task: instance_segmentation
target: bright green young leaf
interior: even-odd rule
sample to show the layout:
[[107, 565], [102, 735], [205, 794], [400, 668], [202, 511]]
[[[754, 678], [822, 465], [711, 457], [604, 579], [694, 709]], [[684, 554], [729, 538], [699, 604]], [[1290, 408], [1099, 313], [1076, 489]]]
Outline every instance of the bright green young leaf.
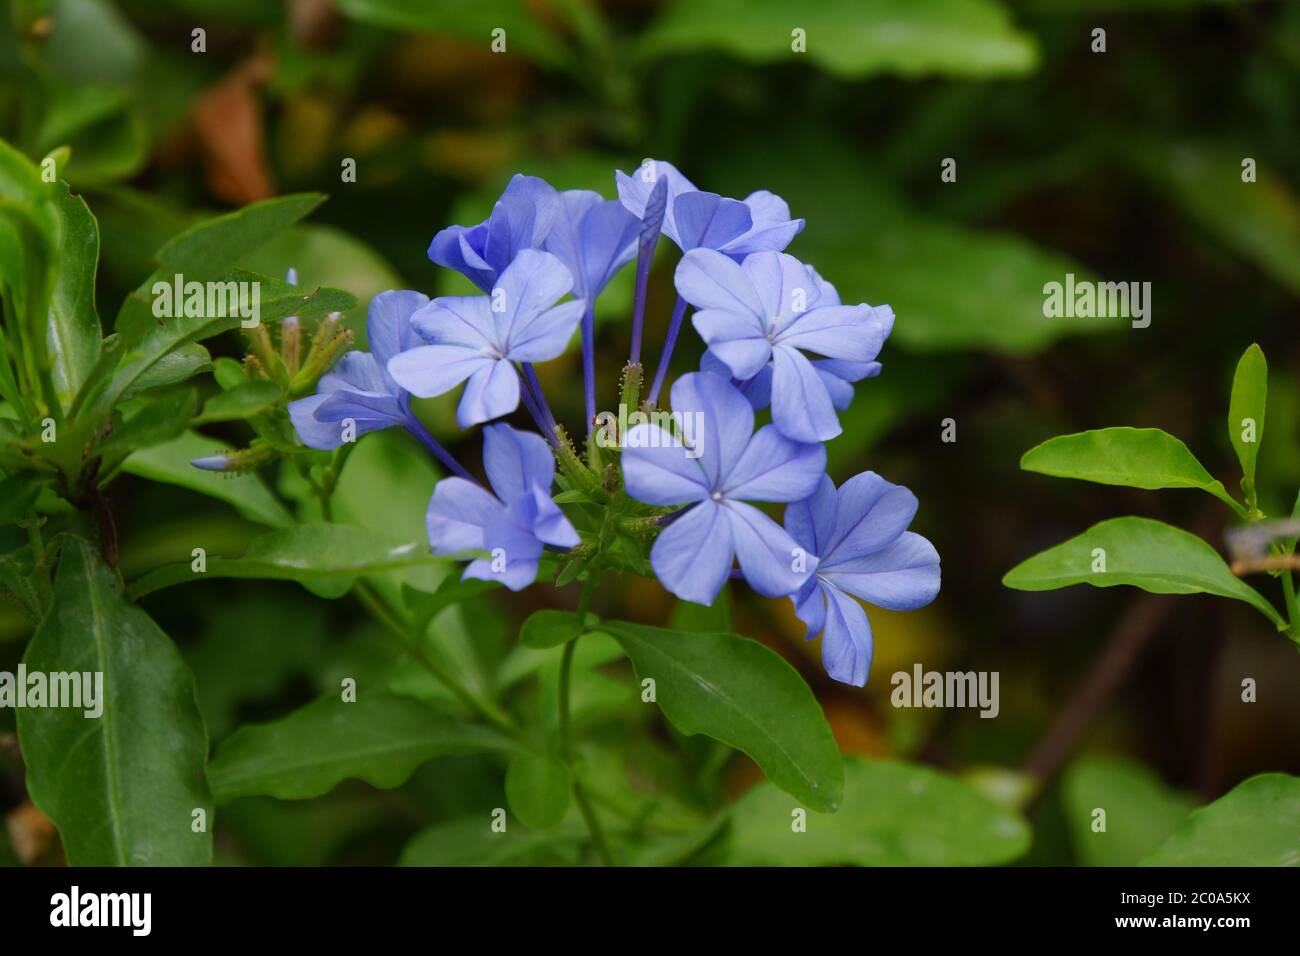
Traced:
[[130, 592], [133, 599], [169, 586], [209, 578], [267, 579], [329, 584], [343, 578], [344, 587], [332, 596], [347, 592], [347, 579], [360, 575], [424, 565], [444, 561], [433, 556], [425, 542], [405, 541], [362, 527], [328, 523], [309, 523], [271, 532], [254, 540], [240, 558], [206, 557], [206, 571], [196, 572], [188, 561], [165, 566], [149, 573], [132, 583]]
[[731, 634], [691, 634], [619, 621], [604, 621], [598, 628], [617, 639], [632, 660], [638, 681], [654, 679], [657, 703], [674, 726], [685, 735], [704, 734], [750, 755], [773, 783], [816, 811], [833, 811], [839, 806], [843, 784], [843, 761], [818, 701], [797, 672], [776, 653], [758, 642]]
[[1279, 773], [1267, 773], [1248, 778], [1218, 800], [1193, 812], [1163, 844], [1141, 861], [1141, 865], [1162, 866], [1207, 866], [1222, 867], [1245, 866], [1300, 866], [1300, 777]]
[[925, 766], [896, 762], [881, 762], [852, 757], [845, 760], [845, 785], [840, 811], [832, 815], [806, 815], [806, 832], [795, 832], [791, 825], [797, 804], [770, 784], [761, 784], [743, 795], [733, 808], [728, 863], [737, 865], [862, 866], [967, 866], [1003, 864], [1015, 860], [1029, 848], [1030, 826], [1015, 812], [991, 800], [967, 784]]
[[505, 784], [506, 796], [511, 809], [526, 826], [535, 829], [549, 829], [559, 824], [566, 814], [572, 799], [572, 777], [567, 766], [553, 755], [528, 753], [515, 756], [507, 769]]
[[1234, 575], [1217, 552], [1197, 536], [1159, 521], [1131, 516], [1105, 520], [1072, 539], [1029, 558], [1005, 574], [1003, 585], [1019, 590], [1044, 591], [1083, 583], [1098, 587], [1129, 585], [1154, 593], [1169, 594], [1207, 593], [1248, 602], [1282, 629], [1286, 625], [1274, 607], [1254, 589]]
[[186, 281], [215, 279], [233, 268], [238, 261], [312, 212], [324, 201], [325, 196], [315, 193], [302, 193], [257, 202], [233, 212], [202, 221], [169, 240], [157, 253], [156, 258], [165, 277], [178, 272]]
[[245, 420], [253, 416], [270, 410], [282, 398], [282, 391], [279, 385], [269, 380], [254, 380], [245, 382], [228, 391], [215, 395], [204, 404], [202, 412], [194, 421], [193, 425], [201, 425], [220, 421]]
[[48, 347], [53, 364], [52, 373], [56, 394], [65, 409], [69, 406], [96, 363], [101, 349], [102, 330], [95, 304], [95, 282], [99, 251], [99, 232], [96, 220], [81, 197], [69, 195], [61, 185], [58, 201], [57, 274], [49, 306]]
[[520, 632], [520, 642], [527, 647], [541, 649], [559, 646], [567, 643], [583, 633], [584, 625], [575, 613], [551, 609], [543, 609], [533, 613], [523, 622]]
[[1159, 429], [1151, 428], [1111, 427], [1052, 438], [1025, 453], [1019, 464], [1023, 470], [1099, 483], [1148, 489], [1195, 488], [1203, 490], [1226, 502], [1240, 513], [1242, 508], [1229, 494], [1221, 483], [1212, 477], [1181, 440]]
[[1228, 425], [1229, 437], [1243, 471], [1242, 488], [1246, 496], [1248, 507], [1254, 509], [1257, 499], [1255, 475], [1257, 458], [1264, 431], [1267, 393], [1267, 363], [1263, 352], [1257, 344], [1252, 344], [1239, 360], [1232, 383]]
[[143, 449], [132, 454], [123, 465], [124, 471], [147, 479], [180, 486], [231, 503], [245, 518], [273, 527], [283, 527], [293, 523], [293, 517], [267, 489], [259, 477], [252, 474], [225, 475], [199, 469], [190, 464], [191, 460], [215, 454], [230, 447], [224, 443], [193, 432], [186, 432], [173, 441]]
[[340, 11], [351, 18], [396, 30], [447, 33], [486, 45], [494, 39], [493, 31], [499, 28], [504, 31], [505, 52], [518, 52], [539, 63], [552, 64], [563, 61], [566, 49], [558, 37], [542, 26], [530, 11], [530, 4], [522, 0], [457, 0], [441, 3], [430, 3], [425, 0], [338, 0]]
[[[1179, 825], [1197, 804], [1192, 796], [1168, 787], [1148, 768], [1128, 760], [1100, 757], [1082, 757], [1069, 767], [1062, 778], [1062, 799], [1066, 825], [1079, 862], [1092, 866], [1132, 866], [1162, 843]], [[1094, 830], [1094, 810], [1105, 810], [1105, 830]]]
[[980, 77], [1025, 74], [1036, 66], [1038, 54], [1033, 37], [1016, 29], [1005, 9], [993, 0], [938, 0], [926, 4], [907, 0], [878, 0], [869, 4], [850, 0], [827, 0], [793, 9], [787, 0], [677, 0], [656, 20], [643, 42], [643, 54], [652, 55], [681, 51], [720, 50], [757, 63], [797, 58], [792, 29], [805, 29], [806, 56], [832, 73], [849, 79], [889, 72], [909, 77], [933, 74]]
[[[212, 860], [212, 803], [203, 777], [208, 743], [196, 703], [194, 679], [175, 646], [146, 614], [121, 595], [116, 578], [90, 543], [67, 535], [63, 540], [52, 605], [23, 657], [28, 672], [102, 673], [102, 714], [87, 719], [84, 708], [41, 707], [18, 710], [18, 730], [27, 771], [27, 786], [34, 803], [58, 826], [70, 863], [81, 866], [140, 865], [203, 865]], [[195, 810], [204, 811], [206, 826], [198, 833], [193, 827]]]
[[436, 867], [485, 866], [574, 865], [588, 837], [579, 824], [572, 829], [540, 832], [509, 826], [499, 833], [493, 829], [491, 814], [485, 813], [436, 825], [417, 834], [403, 850], [398, 865]]
[[486, 728], [456, 722], [424, 704], [410, 699], [361, 689], [354, 702], [344, 702], [336, 695], [327, 695], [272, 723], [242, 727], [218, 747], [207, 770], [215, 802], [222, 804], [240, 797], [264, 795], [284, 800], [308, 799], [327, 793], [345, 779], [357, 778], [383, 790], [403, 784], [417, 767], [436, 756], [512, 749], [513, 742]]

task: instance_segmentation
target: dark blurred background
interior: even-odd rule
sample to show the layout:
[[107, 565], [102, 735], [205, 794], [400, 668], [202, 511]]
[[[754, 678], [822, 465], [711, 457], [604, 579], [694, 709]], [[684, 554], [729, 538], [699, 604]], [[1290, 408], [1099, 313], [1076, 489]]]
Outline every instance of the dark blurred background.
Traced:
[[[1096, 773], [1151, 812], [1149, 844], [1186, 812], [1260, 770], [1300, 771], [1300, 655], [1245, 605], [1199, 596], [1151, 598], [1127, 588], [1017, 593], [999, 583], [1014, 563], [1107, 517], [1138, 513], [1197, 530], [1220, 546], [1227, 510], [1196, 491], [1137, 492], [1020, 473], [1019, 455], [1048, 436], [1110, 425], [1158, 426], [1182, 438], [1216, 476], [1237, 489], [1225, 418], [1232, 367], [1247, 345], [1259, 341], [1270, 361], [1269, 404], [1260, 462], [1262, 508], [1288, 514], [1300, 480], [1300, 197], [1300, 5], [1182, 0], [957, 0], [799, 3], [794, 0], [399, 2], [395, 0], [0, 0], [0, 23], [38, 9], [34, 36], [0, 35], [0, 134], [36, 158], [63, 142], [73, 147], [66, 178], [85, 195], [103, 230], [98, 308], [108, 323], [162, 241], [200, 216], [278, 194], [317, 189], [331, 198], [308, 222], [249, 260], [272, 275], [296, 265], [304, 284], [345, 287], [365, 301], [381, 289], [460, 290], [424, 253], [439, 227], [479, 221], [514, 171], [614, 196], [613, 169], [632, 170], [645, 156], [671, 160], [701, 188], [736, 196], [770, 188], [808, 222], [789, 250], [836, 284], [847, 300], [892, 303], [898, 318], [879, 379], [863, 383], [829, 454], [837, 482], [867, 468], [914, 489], [922, 504], [915, 526], [943, 555], [944, 589], [933, 607], [903, 615], [871, 610], [878, 645], [865, 692], [831, 683], [786, 603], [733, 589], [737, 631], [771, 643], [796, 664], [822, 700], [845, 751], [916, 758], [967, 776], [992, 792], [1021, 792], [1026, 767], [1053, 781], [1035, 803], [1034, 863], [1134, 862], [1091, 859], [1066, 821], [1072, 782]], [[191, 660], [213, 742], [241, 723], [280, 716], [344, 675], [401, 669], [374, 626], [351, 601], [323, 602], [293, 584], [211, 582], [164, 591], [145, 603]], [[350, 785], [306, 804], [244, 799], [223, 812], [218, 857], [244, 863], [389, 862], [420, 825], [486, 801], [500, 780], [474, 757], [435, 761], [399, 791]], [[219, 500], [127, 475], [112, 487], [127, 576], [187, 555], [196, 536], [234, 554], [256, 530]], [[412, 449], [387, 435], [373, 443], [369, 479], [352, 494], [401, 534], [419, 528], [434, 477]], [[919, 662], [927, 669], [1000, 671], [1001, 715], [891, 708], [889, 675]], [[1152, 324], [1043, 317], [1043, 284], [1075, 276], [1152, 283]], [[483, 654], [510, 647], [517, 620], [554, 594], [538, 588], [477, 605], [465, 627]], [[600, 300], [601, 399], [611, 405], [628, 334], [629, 274]], [[558, 417], [581, 420], [577, 350], [540, 369]], [[650, 623], [668, 619], [672, 601], [649, 579], [599, 600]], [[647, 353], [653, 362], [671, 304], [674, 255], [661, 248], [651, 290]], [[456, 434], [449, 400], [422, 409], [451, 448], [476, 461], [477, 437]], [[27, 634], [20, 618], [0, 609], [0, 667], [16, 662]], [[674, 357], [677, 372], [695, 367], [700, 345], [692, 335]], [[236, 443], [250, 437], [238, 422], [210, 433]], [[1244, 677], [1259, 682], [1258, 703], [1239, 704]], [[292, 500], [292, 481], [272, 471], [265, 479]], [[806, 53], [791, 52], [793, 28], [806, 29]], [[727, 786], [742, 788], [750, 772], [731, 766]], [[506, 53], [491, 51], [494, 28], [505, 28]], [[1242, 183], [1244, 158], [1256, 161], [1257, 182]], [[944, 159], [956, 159], [956, 182], [940, 180]], [[356, 182], [341, 181], [344, 160], [356, 160]], [[946, 418], [955, 420], [957, 441], [940, 440]], [[205, 30], [206, 52], [192, 51], [194, 29]], [[240, 355], [234, 335], [212, 351]], [[1252, 582], [1277, 600], [1275, 581]]]

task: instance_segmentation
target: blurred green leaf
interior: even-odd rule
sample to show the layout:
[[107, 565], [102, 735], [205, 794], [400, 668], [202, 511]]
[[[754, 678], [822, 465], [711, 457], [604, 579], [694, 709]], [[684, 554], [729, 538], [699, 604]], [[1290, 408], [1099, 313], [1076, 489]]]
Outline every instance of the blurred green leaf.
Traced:
[[521, 754], [513, 758], [507, 770], [505, 785], [507, 799], [511, 809], [527, 827], [537, 829], [550, 829], [562, 821], [572, 801], [572, 777], [567, 766], [555, 756], [547, 754]]
[[53, 362], [52, 373], [56, 395], [65, 409], [69, 406], [99, 357], [103, 332], [95, 305], [95, 283], [99, 249], [99, 233], [96, 221], [82, 198], [70, 195], [61, 185], [56, 203], [58, 231], [56, 240], [57, 256], [57, 273], [50, 301], [48, 326], [49, 350]]
[[[25, 708], [18, 711], [19, 736], [27, 769], [27, 788], [34, 803], [58, 826], [70, 864], [82, 866], [139, 865], [200, 865], [212, 861], [211, 802], [204, 779], [207, 739], [196, 704], [194, 679], [174, 645], [145, 612], [124, 600], [115, 577], [89, 542], [68, 535], [64, 538], [51, 609], [28, 647], [23, 660], [30, 672], [102, 673], [102, 716], [88, 720], [81, 709], [62, 707]], [[206, 826], [196, 831], [193, 811], [203, 810]]]
[[1164, 843], [1141, 861], [1141, 865], [1160, 866], [1300, 866], [1300, 778], [1280, 773], [1269, 773], [1251, 777], [1214, 802], [1193, 812]]
[[522, 0], [448, 0], [435, 4], [419, 0], [338, 0], [338, 6], [346, 16], [392, 29], [445, 33], [480, 42], [485, 50], [493, 40], [493, 31], [499, 28], [505, 31], [505, 54], [519, 53], [539, 63], [553, 65], [564, 61], [565, 49], [559, 38], [541, 25]]
[[1033, 37], [1016, 29], [1005, 8], [992, 0], [935, 0], [926, 4], [907, 0], [876, 0], [870, 4], [849, 0], [828, 0], [796, 7], [787, 0], [676, 0], [655, 22], [641, 42], [641, 53], [648, 56], [680, 51], [719, 50], [759, 63], [796, 58], [794, 29], [805, 31], [807, 57], [830, 72], [849, 79], [889, 72], [912, 78], [934, 73], [980, 77], [1024, 74], [1035, 68], [1039, 56]]
[[238, 261], [260, 246], [270, 241], [321, 205], [326, 197], [317, 193], [304, 193], [271, 199], [249, 205], [236, 211], [205, 220], [187, 229], [167, 242], [155, 255], [163, 273], [181, 273], [187, 281], [214, 279], [233, 268]]
[[687, 736], [702, 733], [750, 755], [774, 784], [818, 811], [835, 811], [843, 788], [843, 761], [819, 703], [797, 672], [775, 652], [753, 640], [726, 633], [706, 634], [683, 633], [621, 621], [603, 621], [598, 629], [615, 637], [632, 660], [639, 681], [654, 679], [656, 701], [675, 728]]
[[512, 742], [483, 727], [456, 723], [424, 704], [405, 698], [360, 690], [354, 703], [343, 702], [337, 694], [324, 696], [275, 722], [240, 728], [218, 747], [207, 770], [215, 801], [221, 804], [240, 797], [264, 795], [284, 800], [312, 799], [329, 791], [345, 779], [357, 778], [384, 790], [401, 785], [419, 765], [438, 755], [512, 749]]
[[262, 379], [244, 382], [229, 390], [215, 395], [204, 404], [202, 412], [192, 423], [197, 426], [214, 422], [246, 419], [274, 408], [282, 397], [282, 388], [274, 382]]
[[221, 474], [197, 468], [189, 463], [194, 459], [212, 455], [231, 448], [227, 444], [188, 430], [175, 440], [135, 452], [124, 462], [123, 471], [151, 480], [177, 485], [227, 502], [248, 519], [276, 528], [293, 524], [293, 517], [267, 489], [259, 477], [253, 474]]
[[1244, 516], [1242, 509], [1220, 482], [1212, 477], [1181, 440], [1157, 428], [1110, 427], [1052, 438], [1029, 450], [1021, 458], [1020, 467], [1024, 470], [1059, 477], [1146, 489], [1193, 488], [1203, 490], [1228, 504]]
[[526, 647], [542, 649], [560, 646], [576, 638], [583, 633], [584, 624], [575, 613], [552, 609], [544, 609], [532, 613], [523, 623], [520, 630], [520, 642]]
[[[1067, 824], [1076, 853], [1082, 863], [1092, 866], [1132, 866], [1158, 846], [1174, 831], [1197, 803], [1190, 795], [1168, 788], [1150, 769], [1128, 760], [1106, 757], [1084, 757], [1074, 761], [1062, 778], [1062, 797]], [[1105, 810], [1105, 831], [1093, 830], [1095, 809]]]
[[1263, 352], [1257, 344], [1252, 344], [1239, 360], [1232, 383], [1228, 425], [1229, 437], [1243, 471], [1242, 488], [1246, 496], [1248, 508], [1254, 509], [1257, 500], [1256, 477], [1256, 463], [1264, 431], [1267, 394], [1267, 363]]
[[1199, 537], [1162, 522], [1138, 517], [1121, 517], [1100, 522], [1078, 536], [1023, 561], [1004, 576], [1003, 585], [1019, 590], [1043, 591], [1084, 583], [1097, 587], [1130, 585], [1152, 593], [1169, 594], [1209, 593], [1249, 603], [1282, 629], [1286, 624], [1271, 604], [1248, 584], [1234, 576], [1219, 554]]
[[96, 454], [107, 455], [126, 452], [172, 441], [184, 432], [197, 410], [197, 396], [192, 388], [180, 392], [149, 399], [141, 399], [138, 408], [131, 409], [120, 425], [116, 426], [106, 439], [95, 447]]
[[[442, 561], [431, 554], [425, 543], [394, 538], [369, 529], [344, 524], [309, 523], [271, 532], [254, 540], [240, 558], [207, 557], [205, 572], [195, 572], [188, 560], [159, 568], [132, 582], [129, 591], [136, 598], [173, 585], [211, 578], [230, 578], [286, 580], [325, 585], [335, 598], [345, 592], [351, 578], [360, 575]], [[329, 586], [341, 580], [341, 590]]]
[[727, 862], [736, 865], [857, 866], [985, 866], [1011, 862], [1029, 849], [1031, 828], [1017, 813], [990, 800], [965, 783], [921, 765], [850, 758], [845, 759], [845, 786], [840, 809], [834, 815], [806, 815], [806, 832], [795, 831], [797, 804], [770, 784], [761, 784], [743, 795], [733, 808]]
[[519, 866], [575, 863], [586, 834], [579, 830], [542, 833], [511, 827], [499, 832], [493, 829], [493, 818], [485, 811], [481, 816], [465, 818], [431, 827], [416, 835], [402, 852], [399, 864], [403, 866]]

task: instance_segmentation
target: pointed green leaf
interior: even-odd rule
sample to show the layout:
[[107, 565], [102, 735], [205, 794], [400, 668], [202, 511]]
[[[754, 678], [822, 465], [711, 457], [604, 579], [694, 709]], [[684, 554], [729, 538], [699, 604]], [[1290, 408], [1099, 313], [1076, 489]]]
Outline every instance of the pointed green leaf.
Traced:
[[845, 760], [845, 783], [841, 808], [834, 815], [805, 817], [805, 831], [797, 832], [791, 823], [797, 807], [789, 797], [768, 784], [761, 784], [743, 795], [733, 809], [727, 862], [735, 865], [856, 866], [963, 866], [994, 865], [1013, 861], [1028, 849], [1031, 834], [1029, 826], [1016, 812], [989, 799], [968, 784], [927, 767], [899, 762], [879, 762], [851, 756]]
[[1052, 438], [1025, 453], [1020, 462], [1022, 470], [1101, 483], [1147, 489], [1196, 488], [1208, 492], [1241, 512], [1241, 507], [1232, 498], [1221, 483], [1213, 478], [1181, 440], [1159, 429], [1150, 428], [1112, 427]]
[[[230, 578], [290, 580], [306, 584], [324, 584], [335, 598], [346, 592], [351, 578], [358, 575], [442, 563], [446, 560], [432, 555], [426, 543], [401, 540], [363, 527], [328, 523], [307, 523], [269, 533], [252, 541], [244, 555], [238, 558], [207, 557], [205, 571], [195, 571], [189, 561], [163, 566], [132, 582], [129, 592], [134, 599], [165, 587], [207, 578]], [[338, 589], [328, 587], [341, 579], [343, 586]]]
[[82, 198], [68, 194], [62, 185], [55, 206], [58, 212], [57, 225], [58, 271], [49, 305], [48, 346], [53, 365], [52, 375], [56, 393], [64, 409], [69, 406], [98, 360], [102, 342], [102, 330], [95, 304], [95, 282], [100, 242], [98, 224]]
[[520, 641], [524, 646], [537, 649], [544, 649], [559, 646], [567, 643], [583, 633], [585, 627], [577, 614], [553, 609], [544, 609], [535, 612], [525, 619], [520, 631]]
[[325, 696], [274, 722], [242, 727], [218, 747], [207, 771], [216, 803], [223, 804], [239, 797], [265, 795], [284, 800], [309, 799], [326, 793], [346, 779], [360, 779], [383, 790], [403, 784], [415, 769], [435, 756], [512, 749], [512, 741], [486, 728], [456, 722], [423, 703], [389, 694], [360, 691], [355, 702], [345, 702], [335, 695]]
[[1268, 773], [1251, 777], [1214, 802], [1193, 812], [1161, 846], [1141, 861], [1141, 865], [1162, 866], [1207, 866], [1222, 867], [1245, 866], [1300, 866], [1300, 777], [1279, 773]]
[[[58, 826], [70, 864], [82, 866], [137, 865], [203, 865], [212, 860], [212, 802], [203, 776], [208, 743], [196, 703], [194, 679], [175, 646], [144, 611], [124, 600], [114, 576], [89, 542], [66, 535], [54, 586], [54, 602], [23, 657], [28, 673], [102, 673], [102, 715], [88, 719], [81, 708], [45, 707], [18, 710], [18, 727], [32, 801]], [[195, 810], [203, 810], [206, 826], [198, 833], [193, 827]]]
[[[1162, 843], [1179, 825], [1197, 804], [1190, 795], [1168, 787], [1149, 769], [1132, 761], [1110, 757], [1083, 757], [1073, 763], [1063, 776], [1061, 790], [1065, 822], [1080, 863], [1091, 866], [1132, 866]], [[1094, 829], [1094, 808], [1103, 808], [1106, 814], [1105, 830]]]
[[122, 468], [125, 472], [156, 481], [177, 485], [231, 503], [245, 518], [273, 527], [283, 527], [293, 523], [293, 518], [255, 474], [240, 474], [228, 475], [202, 470], [189, 464], [194, 459], [213, 455], [230, 448], [229, 444], [192, 432], [187, 432], [172, 441], [137, 451], [127, 458]]
[[275, 198], [251, 204], [236, 211], [202, 221], [169, 240], [155, 256], [164, 274], [180, 273], [188, 281], [214, 279], [229, 270], [242, 258], [315, 210], [326, 198], [319, 193], [304, 193]]
[[1229, 437], [1243, 471], [1242, 488], [1246, 496], [1248, 508], [1254, 510], [1257, 500], [1255, 477], [1257, 456], [1264, 432], [1267, 391], [1267, 363], [1263, 352], [1257, 344], [1252, 344], [1240, 359], [1235, 372], [1231, 391], [1228, 426]]
[[1004, 586], [1027, 591], [1049, 590], [1084, 583], [1099, 587], [1130, 585], [1153, 593], [1170, 594], [1209, 593], [1250, 603], [1282, 629], [1286, 624], [1268, 601], [1245, 582], [1234, 576], [1219, 554], [1203, 540], [1183, 530], [1155, 520], [1129, 516], [1102, 521], [1076, 537], [1023, 561], [1004, 576]]
[[549, 829], [560, 823], [568, 809], [572, 798], [572, 777], [567, 766], [553, 755], [529, 753], [516, 756], [511, 762], [507, 770], [505, 785], [507, 800], [512, 810], [526, 826], [535, 829]]
[[839, 805], [843, 784], [843, 761], [818, 701], [798, 673], [774, 651], [755, 641], [725, 633], [704, 634], [684, 633], [619, 621], [603, 621], [598, 628], [617, 639], [631, 659], [639, 681], [654, 679], [657, 703], [674, 726], [685, 735], [703, 733], [751, 756], [774, 784], [815, 810], [832, 811]]

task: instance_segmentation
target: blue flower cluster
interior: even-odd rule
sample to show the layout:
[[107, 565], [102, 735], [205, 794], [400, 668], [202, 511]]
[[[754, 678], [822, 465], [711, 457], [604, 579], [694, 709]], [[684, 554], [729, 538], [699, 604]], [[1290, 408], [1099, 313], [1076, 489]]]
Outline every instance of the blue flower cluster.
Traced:
[[[291, 419], [303, 444], [320, 449], [336, 448], [347, 436], [396, 425], [410, 431], [456, 474], [439, 482], [429, 506], [426, 525], [434, 553], [474, 557], [464, 576], [496, 580], [517, 591], [535, 580], [543, 551], [584, 547], [582, 538], [552, 497], [557, 457], [574, 454], [541, 389], [533, 364], [557, 358], [580, 332], [588, 436], [596, 419], [594, 303], [620, 269], [637, 260], [630, 368], [638, 374], [650, 261], [661, 234], [682, 250], [674, 281], [678, 294], [655, 375], [637, 419], [618, 436], [619, 493], [656, 509], [649, 564], [665, 588], [683, 600], [709, 605], [730, 577], [741, 576], [761, 595], [790, 598], [810, 638], [821, 634], [824, 666], [833, 679], [858, 686], [866, 684], [873, 637], [861, 600], [887, 609], [914, 609], [934, 600], [940, 585], [939, 555], [926, 539], [907, 530], [918, 506], [912, 493], [867, 471], [837, 487], [826, 474], [825, 442], [838, 435], [856, 383], [880, 373], [877, 357], [895, 321], [889, 306], [845, 305], [830, 282], [783, 250], [805, 226], [778, 196], [758, 191], [741, 201], [699, 190], [668, 162], [648, 161], [631, 174], [616, 172], [617, 201], [583, 189], [560, 192], [539, 178], [515, 175], [484, 223], [442, 229], [428, 248], [432, 262], [468, 276], [483, 295], [429, 298], [413, 291], [388, 291], [374, 298], [368, 313], [369, 353], [351, 352], [321, 381], [317, 394], [290, 404]], [[468, 474], [425, 430], [410, 410], [411, 397], [439, 396], [463, 385], [456, 418], [463, 429], [498, 419], [525, 405], [541, 436], [496, 423], [484, 429], [485, 487]], [[687, 313], [706, 347], [699, 371], [679, 377], [670, 389], [670, 417], [653, 414]], [[784, 527], [754, 504], [785, 503]], [[755, 429], [756, 415], [766, 409], [771, 422]]]

